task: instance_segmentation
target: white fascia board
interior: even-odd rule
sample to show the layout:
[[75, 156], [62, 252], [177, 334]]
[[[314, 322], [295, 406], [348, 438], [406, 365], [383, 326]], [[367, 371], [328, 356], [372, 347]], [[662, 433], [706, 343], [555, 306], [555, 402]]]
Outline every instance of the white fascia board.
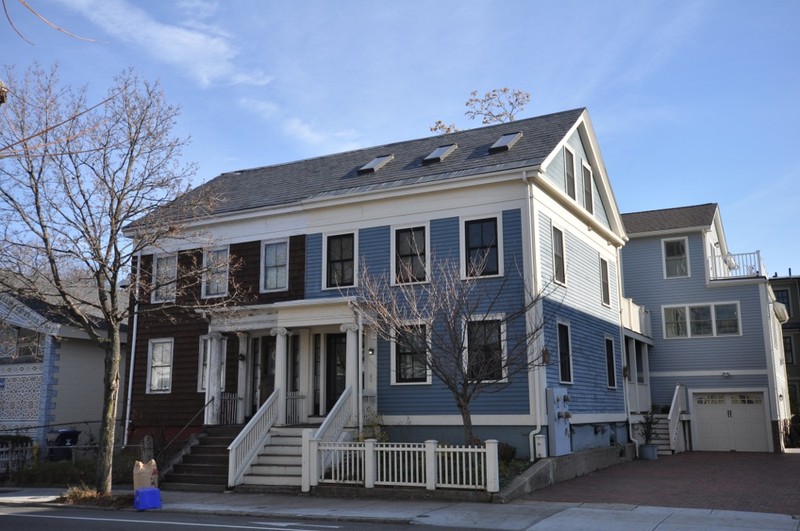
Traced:
[[650, 237], [660, 237], [678, 235], [685, 235], [691, 233], [702, 233], [710, 229], [708, 226], [697, 226], [693, 227], [687, 227], [675, 229], [668, 229], [636, 233], [628, 233], [628, 238], [632, 239]]

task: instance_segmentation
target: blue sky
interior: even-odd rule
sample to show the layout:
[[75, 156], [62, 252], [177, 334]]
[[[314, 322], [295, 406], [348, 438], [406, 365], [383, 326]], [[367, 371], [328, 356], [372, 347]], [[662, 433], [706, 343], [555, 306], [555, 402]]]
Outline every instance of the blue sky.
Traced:
[[87, 87], [98, 102], [116, 74], [131, 65], [142, 76], [161, 81], [169, 101], [184, 109], [176, 133], [193, 137], [184, 159], [199, 164], [198, 184], [223, 172], [296, 160], [350, 149], [427, 136], [437, 118], [464, 128], [480, 125], [464, 118], [464, 103], [473, 89], [482, 93], [498, 87], [523, 88], [533, 96], [521, 118], [584, 106], [589, 109], [620, 210], [625, 212], [719, 202], [731, 252], [761, 251], [770, 273], [800, 274], [800, 247], [797, 224], [800, 219], [800, 2], [793, 0], [622, 1], [536, 0], [385, 0], [218, 0], [58, 0], [29, 2], [57, 25], [94, 42], [73, 39], [44, 25], [14, 0], [5, 0], [16, 26], [33, 45], [19, 38], [7, 24], [0, 25], [0, 61], [24, 69], [34, 61], [60, 64], [63, 80]]

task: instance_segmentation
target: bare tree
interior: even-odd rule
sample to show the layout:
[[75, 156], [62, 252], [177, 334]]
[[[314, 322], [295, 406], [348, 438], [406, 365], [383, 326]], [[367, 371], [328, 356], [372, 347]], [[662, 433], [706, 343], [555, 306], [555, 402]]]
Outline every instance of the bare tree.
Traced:
[[[465, 114], [470, 120], [481, 119], [482, 124], [487, 125], [514, 121], [518, 113], [522, 112], [524, 108], [530, 101], [530, 93], [522, 90], [505, 88], [494, 89], [479, 98], [477, 89], [472, 91], [469, 98], [465, 104], [467, 108]], [[456, 132], [460, 129], [454, 124], [447, 125], [441, 120], [437, 120], [430, 130], [437, 133], [444, 134]]]
[[[42, 22], [50, 27], [71, 37], [81, 40], [92, 41], [93, 39], [84, 38], [70, 32], [59, 25], [51, 21], [41, 14], [38, 10], [34, 8], [25, 0], [17, 0], [17, 2]], [[9, 9], [8, 2], [7, 0], [0, 0], [2, 4], [4, 14], [8, 23], [17, 35], [23, 40], [29, 44], [34, 44], [29, 40], [27, 39], [17, 27]]]
[[[45, 70], [35, 65], [19, 79], [10, 67], [4, 73], [15, 96], [0, 112], [0, 144], [17, 146], [0, 157], [0, 287], [16, 295], [44, 300], [58, 307], [68, 323], [81, 329], [105, 351], [104, 392], [96, 489], [101, 494], [111, 493], [111, 475], [120, 377], [121, 333], [132, 308], [124, 288], [141, 252], [160, 248], [165, 242], [194, 237], [202, 248], [202, 236], [186, 230], [184, 221], [205, 213], [214, 199], [213, 193], [187, 193], [179, 204], [173, 200], [186, 191], [195, 166], [180, 164], [181, 151], [188, 139], [174, 137], [172, 131], [180, 109], [167, 103], [159, 84], [141, 80], [130, 69], [115, 79], [104, 106], [87, 108], [84, 91], [60, 85], [56, 68]], [[202, 276], [230, 265], [199, 263], [202, 252], [187, 253], [194, 262], [163, 278], [155, 288], [173, 292], [173, 305], [199, 305], [198, 285]], [[133, 241], [124, 237], [124, 227], [136, 235]], [[140, 294], [144, 288], [135, 285], [134, 290]]]
[[485, 266], [483, 258], [469, 265], [469, 274], [464, 278], [458, 263], [447, 260], [436, 261], [431, 257], [432, 268], [430, 281], [421, 282], [425, 267], [419, 256], [397, 266], [396, 278], [392, 279], [388, 273], [374, 273], [361, 266], [353, 306], [354, 310], [382, 339], [396, 343], [396, 365], [392, 368], [400, 377], [424, 380], [427, 372], [450, 392], [462, 418], [465, 444], [476, 442], [471, 417], [471, 405], [479, 395], [502, 391], [516, 379], [529, 377], [529, 372], [550, 362], [549, 353], [540, 340], [544, 328], [551, 319], [543, 313], [545, 292], [533, 293], [522, 280], [521, 273], [513, 274], [509, 272], [503, 278], [485, 279], [478, 276]]

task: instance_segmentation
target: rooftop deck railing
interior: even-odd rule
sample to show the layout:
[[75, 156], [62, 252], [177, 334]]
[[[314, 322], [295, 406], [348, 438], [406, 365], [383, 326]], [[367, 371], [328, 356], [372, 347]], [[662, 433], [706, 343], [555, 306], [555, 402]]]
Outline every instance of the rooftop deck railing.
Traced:
[[717, 255], [711, 256], [709, 267], [711, 280], [723, 280], [748, 278], [767, 277], [767, 270], [759, 251], [747, 253]]

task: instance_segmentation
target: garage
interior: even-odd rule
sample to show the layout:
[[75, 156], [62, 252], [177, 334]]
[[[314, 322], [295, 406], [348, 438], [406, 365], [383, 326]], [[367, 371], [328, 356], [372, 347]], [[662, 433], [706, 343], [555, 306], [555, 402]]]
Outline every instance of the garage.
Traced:
[[693, 393], [694, 449], [698, 451], [742, 451], [767, 452], [771, 451], [768, 433], [768, 426], [763, 392], [740, 392], [736, 393]]

